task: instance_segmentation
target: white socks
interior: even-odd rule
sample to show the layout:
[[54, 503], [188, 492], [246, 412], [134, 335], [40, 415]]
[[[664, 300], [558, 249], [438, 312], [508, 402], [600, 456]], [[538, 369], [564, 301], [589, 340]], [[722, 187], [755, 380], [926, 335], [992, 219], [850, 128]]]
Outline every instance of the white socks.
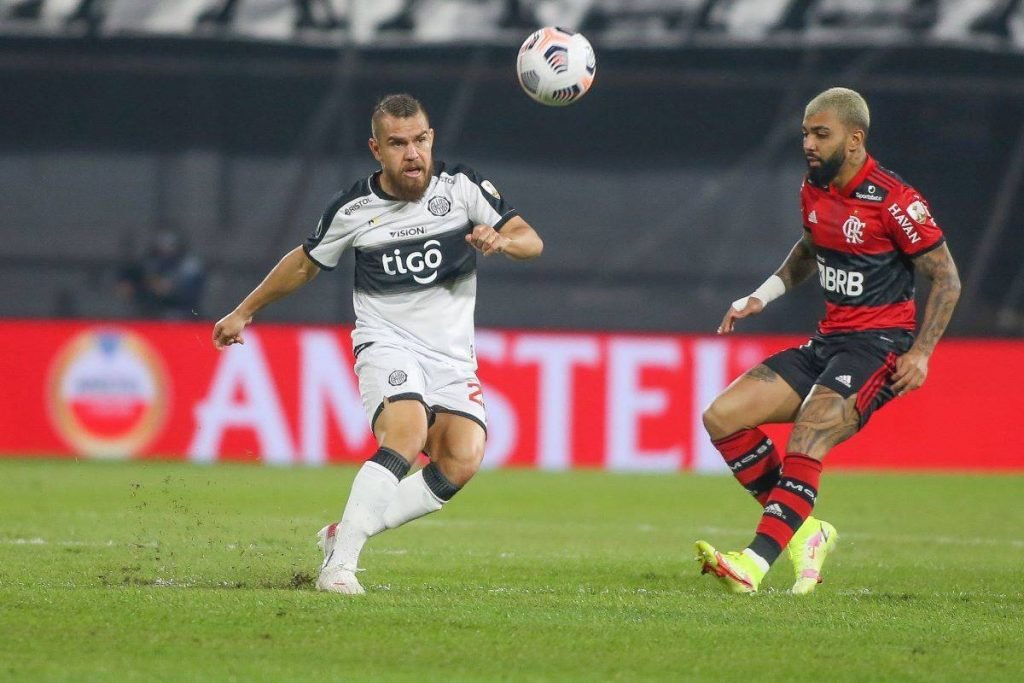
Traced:
[[329, 561], [330, 565], [340, 565], [355, 570], [360, 553], [367, 540], [385, 529], [384, 513], [394, 499], [399, 483], [397, 477], [385, 467], [373, 461], [367, 461], [362, 466], [354, 479], [351, 490], [337, 533], [337, 538], [333, 554]]
[[372, 459], [365, 462], [355, 477], [337, 533], [334, 549], [326, 564], [332, 566], [339, 565], [355, 571], [362, 548], [368, 539], [386, 529], [396, 528], [408, 522], [441, 509], [445, 501], [461, 488], [454, 485], [432, 464], [399, 481], [399, 475], [408, 470], [408, 465], [393, 451], [383, 448]]
[[387, 529], [396, 528], [408, 522], [441, 509], [444, 502], [433, 493], [424, 480], [423, 469], [405, 478], [398, 485], [389, 505], [383, 513], [383, 522]]

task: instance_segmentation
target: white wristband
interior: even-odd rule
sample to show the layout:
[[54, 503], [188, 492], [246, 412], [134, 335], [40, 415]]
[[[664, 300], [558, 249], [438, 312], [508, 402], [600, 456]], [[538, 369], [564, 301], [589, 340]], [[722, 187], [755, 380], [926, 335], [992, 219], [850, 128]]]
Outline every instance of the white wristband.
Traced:
[[765, 307], [772, 301], [785, 294], [786, 288], [782, 279], [778, 276], [773, 274], [753, 292], [749, 295], [736, 300], [732, 303], [732, 307], [738, 311], [743, 310], [751, 297], [755, 297], [762, 301]]

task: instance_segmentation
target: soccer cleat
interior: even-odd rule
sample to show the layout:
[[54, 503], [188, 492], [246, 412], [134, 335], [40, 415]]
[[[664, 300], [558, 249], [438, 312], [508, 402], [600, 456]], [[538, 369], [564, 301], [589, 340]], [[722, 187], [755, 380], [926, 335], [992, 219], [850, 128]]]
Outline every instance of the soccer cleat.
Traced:
[[730, 592], [740, 594], [756, 592], [759, 584], [765, 573], [757, 565], [754, 560], [741, 552], [733, 552], [721, 553], [708, 543], [704, 541], [696, 541], [697, 561], [702, 563], [702, 573], [712, 573]]
[[338, 565], [328, 565], [333, 556], [337, 535], [338, 523], [333, 523], [324, 527], [319, 531], [317, 544], [324, 556], [316, 585], [318, 590], [346, 594], [364, 594], [365, 592], [355, 575], [357, 569]]
[[318, 538], [317, 545], [319, 549], [323, 552], [324, 558], [321, 566], [321, 570], [325, 567], [333, 554], [336, 538], [338, 523], [332, 523], [322, 528], [317, 534]]
[[318, 590], [345, 594], [360, 595], [366, 593], [355, 576], [356, 569], [338, 565], [330, 565], [321, 569], [316, 585]]
[[814, 591], [818, 583], [822, 582], [821, 570], [829, 554], [834, 550], [838, 537], [836, 529], [830, 524], [812, 517], [808, 517], [786, 547], [793, 564], [795, 575], [795, 582], [791, 590], [792, 594], [807, 594]]

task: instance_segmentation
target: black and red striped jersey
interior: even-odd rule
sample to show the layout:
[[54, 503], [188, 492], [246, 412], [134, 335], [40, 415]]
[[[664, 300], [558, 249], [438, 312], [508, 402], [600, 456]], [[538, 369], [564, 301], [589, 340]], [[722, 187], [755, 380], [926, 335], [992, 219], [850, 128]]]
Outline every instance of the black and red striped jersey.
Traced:
[[826, 312], [817, 329], [822, 334], [897, 328], [913, 330], [916, 325], [915, 291], [913, 258], [938, 247], [944, 242], [943, 233], [931, 215], [927, 201], [912, 187], [868, 156], [865, 165], [843, 189], [817, 186], [805, 177], [801, 190], [801, 204], [804, 228], [809, 232], [816, 250], [820, 282], [826, 301]]

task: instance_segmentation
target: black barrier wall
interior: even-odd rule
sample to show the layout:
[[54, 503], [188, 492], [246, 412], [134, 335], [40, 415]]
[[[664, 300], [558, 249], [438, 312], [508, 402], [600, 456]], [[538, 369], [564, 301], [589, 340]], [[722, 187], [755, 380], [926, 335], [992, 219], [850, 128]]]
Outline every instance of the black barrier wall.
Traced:
[[[116, 37], [71, 39], [8, 37], [0, 40], [0, 91], [4, 112], [0, 135], [0, 315], [118, 317], [131, 314], [114, 294], [117, 263], [161, 230], [179, 231], [202, 258], [209, 276], [197, 316], [214, 319], [230, 308], [282, 254], [305, 238], [333, 193], [374, 168], [366, 143], [370, 105], [380, 94], [405, 89], [426, 103], [438, 135], [434, 157], [469, 162], [490, 178], [547, 240], [543, 259], [524, 265], [491, 258], [482, 264], [477, 318], [481, 324], [558, 328], [712, 331], [729, 301], [751, 290], [776, 268], [800, 233], [797, 193], [803, 170], [799, 131], [803, 104], [823, 88], [841, 84], [861, 90], [873, 108], [869, 151], [928, 196], [962, 270], [969, 300], [953, 322], [960, 335], [1020, 334], [1024, 326], [1024, 233], [1020, 228], [1019, 174], [1024, 154], [1024, 59], [1014, 53], [939, 47], [722, 47], [639, 50], [598, 46], [598, 83], [580, 103], [565, 109], [542, 108], [520, 92], [513, 71], [515, 47], [329, 48], [261, 43]], [[269, 309], [263, 319], [323, 322], [351, 319], [348, 265], [319, 279], [288, 305]], [[747, 327], [759, 331], [808, 331], [823, 309], [812, 282]]]

